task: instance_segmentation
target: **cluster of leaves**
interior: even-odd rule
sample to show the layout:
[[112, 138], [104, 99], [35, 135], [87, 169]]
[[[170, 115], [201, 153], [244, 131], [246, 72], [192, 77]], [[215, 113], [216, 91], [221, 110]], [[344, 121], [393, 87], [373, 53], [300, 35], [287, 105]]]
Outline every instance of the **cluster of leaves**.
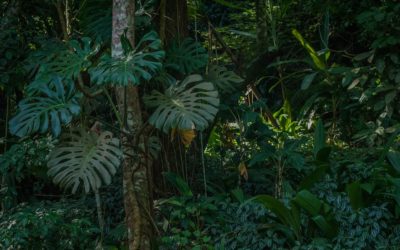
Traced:
[[[195, 176], [193, 191], [206, 189], [209, 196], [196, 195], [184, 180], [171, 173], [164, 175], [182, 194], [159, 202], [160, 249], [358, 249], [398, 247], [400, 236], [399, 220], [400, 202], [400, 155], [398, 151], [400, 66], [398, 23], [400, 4], [389, 1], [353, 1], [323, 5], [317, 1], [257, 1], [257, 7], [251, 1], [189, 1], [192, 14], [198, 17], [197, 11], [220, 10], [222, 13], [208, 13], [211, 21], [221, 25], [217, 28], [230, 49], [214, 42], [211, 26], [201, 28], [201, 35], [208, 38], [208, 52], [198, 39], [186, 38], [179, 41], [162, 42], [151, 26], [151, 15], [156, 1], [139, 1], [135, 16], [139, 40], [133, 47], [125, 35], [121, 36], [123, 53], [111, 56], [108, 49], [111, 32], [111, 1], [90, 0], [75, 4], [78, 31], [65, 41], [49, 35], [56, 18], [31, 13], [24, 18], [0, 17], [2, 27], [4, 20], [19, 23], [18, 29], [6, 29], [0, 33], [3, 43], [0, 47], [0, 91], [21, 91], [25, 81], [24, 97], [18, 104], [18, 110], [9, 123], [10, 133], [18, 137], [31, 139], [11, 146], [0, 158], [1, 190], [2, 204], [7, 210], [17, 203], [17, 185], [32, 176], [49, 175], [55, 183], [75, 193], [79, 190], [98, 192], [105, 184], [110, 184], [123, 158], [118, 138], [109, 132], [88, 128], [94, 118], [85, 104], [94, 102], [84, 90], [107, 94], [108, 102], [113, 101], [106, 91], [111, 86], [140, 86], [144, 104], [150, 113], [148, 122], [166, 134], [178, 135], [187, 147], [193, 142], [197, 130], [208, 137], [203, 177]], [[93, 248], [98, 233], [85, 211], [55, 203], [51, 205], [44, 202], [30, 206], [21, 205], [0, 216], [0, 247], [5, 248], [52, 248], [68, 249]], [[107, 195], [107, 209], [119, 215], [108, 217], [106, 239], [113, 242], [126, 240], [126, 232], [121, 219], [122, 209], [120, 184], [117, 180], [109, 189], [118, 194], [118, 198]], [[240, 90], [243, 80], [231, 70], [234, 66], [220, 64], [229, 60], [219, 53], [220, 49], [238, 54], [235, 67], [244, 72], [248, 83], [255, 83], [245, 96]], [[35, 139], [38, 133], [50, 134], [56, 137], [62, 135], [48, 158], [50, 140]], [[155, 156], [160, 148], [152, 136], [147, 146], [143, 141], [138, 148]], [[30, 19], [34, 28], [29, 29], [47, 37], [44, 41], [20, 30]], [[254, 102], [251, 93], [258, 97], [267, 97]], [[30, 5], [21, 1], [19, 8]], [[216, 125], [208, 132], [210, 124]], [[110, 206], [116, 200], [117, 207]]]
[[40, 202], [36, 204], [21, 204], [9, 211], [5, 213], [0, 214], [0, 247], [4, 249], [90, 249], [94, 249], [96, 245], [94, 237], [98, 232], [98, 227], [89, 220], [90, 214], [90, 210], [84, 207], [84, 203], [80, 202], [73, 203], [69, 202]]
[[54, 146], [54, 140], [50, 137], [42, 137], [35, 139], [28, 139], [16, 144], [12, 145], [9, 150], [0, 156], [0, 172], [3, 178], [3, 185], [0, 191], [0, 196], [5, 209], [10, 208], [14, 206], [18, 197], [18, 193], [16, 187], [18, 184], [27, 182], [34, 178], [41, 180], [42, 183], [37, 186], [33, 186], [33, 191], [37, 192], [41, 189], [40, 185], [48, 181], [46, 164], [48, 160], [48, 154]]

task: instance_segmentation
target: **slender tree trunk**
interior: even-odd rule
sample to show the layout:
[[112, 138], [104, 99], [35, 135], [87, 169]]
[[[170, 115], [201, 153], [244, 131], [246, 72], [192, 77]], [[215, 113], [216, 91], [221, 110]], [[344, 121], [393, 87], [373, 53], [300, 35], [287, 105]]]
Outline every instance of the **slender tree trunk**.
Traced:
[[[152, 202], [149, 188], [149, 175], [144, 158], [136, 149], [135, 144], [138, 145], [137, 138], [141, 139], [141, 135], [137, 135], [140, 131], [143, 124], [139, 96], [138, 88], [133, 86], [126, 87], [116, 87], [115, 91], [117, 96], [118, 108], [124, 124], [121, 125], [123, 132], [122, 139], [123, 149], [125, 154], [123, 164], [123, 183], [124, 203], [128, 233], [128, 246], [130, 250], [146, 250], [151, 248], [150, 243], [152, 236], [151, 214], [150, 210]], [[113, 0], [113, 20], [112, 43], [112, 56], [116, 58], [120, 57], [123, 53], [120, 37], [123, 33], [125, 29], [128, 29], [127, 36], [133, 46], [135, 41], [134, 26], [135, 0]]]
[[68, 30], [68, 23], [66, 19], [66, 14], [68, 10], [66, 9], [64, 12], [63, 7], [63, 6], [61, 1], [57, 1], [56, 3], [55, 1], [55, 5], [58, 15], [60, 24], [63, 35], [63, 39], [66, 40], [68, 40], [69, 35]]
[[98, 246], [102, 247], [102, 245], [104, 237], [104, 219], [102, 211], [101, 198], [100, 194], [98, 189], [97, 189], [93, 192], [95, 193], [96, 209], [97, 209], [98, 221], [101, 232], [101, 239], [99, 243], [100, 245]]
[[256, 0], [256, 7], [255, 5], [256, 11], [256, 15], [257, 35], [257, 48], [260, 53], [265, 52], [268, 48], [268, 38], [267, 23], [267, 19], [266, 4], [265, 0]]

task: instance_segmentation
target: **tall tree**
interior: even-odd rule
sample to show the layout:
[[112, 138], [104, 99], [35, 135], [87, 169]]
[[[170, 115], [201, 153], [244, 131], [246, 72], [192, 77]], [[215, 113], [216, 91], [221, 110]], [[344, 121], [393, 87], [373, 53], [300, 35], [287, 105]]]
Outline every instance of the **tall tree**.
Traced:
[[[130, 250], [145, 250], [151, 248], [152, 230], [150, 220], [150, 213], [151, 203], [149, 185], [149, 172], [144, 163], [143, 156], [135, 149], [141, 139], [140, 131], [143, 125], [142, 114], [139, 97], [139, 92], [138, 87], [131, 85], [126, 87], [116, 87], [115, 91], [117, 98], [118, 108], [123, 120], [123, 124], [121, 124], [122, 134], [122, 144], [125, 155], [123, 163], [123, 184], [124, 202], [126, 217], [126, 223], [128, 231], [128, 245]], [[135, 11], [135, 0], [113, 0], [112, 45], [112, 57], [117, 58], [123, 56], [123, 48], [121, 42], [121, 36], [127, 29], [127, 37], [133, 47], [135, 43], [134, 17]]]

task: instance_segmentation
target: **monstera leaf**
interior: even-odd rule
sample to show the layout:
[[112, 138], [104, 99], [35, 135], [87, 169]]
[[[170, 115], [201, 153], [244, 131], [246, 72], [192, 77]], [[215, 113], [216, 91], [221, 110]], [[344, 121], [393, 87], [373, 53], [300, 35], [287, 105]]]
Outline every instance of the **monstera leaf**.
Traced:
[[150, 107], [156, 107], [155, 111], [150, 117], [149, 122], [157, 128], [167, 132], [173, 128], [182, 129], [190, 129], [203, 130], [207, 127], [209, 122], [213, 120], [218, 110], [219, 101], [218, 97], [218, 93], [215, 89], [212, 83], [203, 80], [200, 75], [190, 75], [181, 82], [178, 82], [167, 89], [164, 94], [154, 90], [150, 96], [145, 96], [144, 101]]
[[30, 96], [22, 100], [18, 105], [19, 111], [16, 116], [11, 119], [9, 123], [10, 127], [10, 132], [15, 135], [21, 137], [29, 135], [36, 132], [45, 133], [51, 125], [52, 134], [55, 136], [59, 135], [61, 131], [61, 125], [70, 123], [74, 115], [78, 115], [80, 111], [80, 106], [78, 102], [78, 96], [76, 95], [72, 84], [67, 85], [65, 90], [60, 78], [54, 78], [53, 82], [54, 88], [52, 88], [48, 85], [41, 86], [35, 96]]
[[105, 41], [111, 41], [112, 27], [112, 1], [106, 0], [87, 0], [82, 2], [81, 8], [79, 12], [79, 16], [80, 24], [84, 33], [98, 40]]
[[167, 52], [166, 59], [166, 67], [175, 69], [184, 74], [188, 74], [193, 73], [202, 68], [206, 66], [208, 61], [208, 55], [206, 50], [199, 43], [194, 41], [193, 39], [187, 38], [180, 44], [174, 42]]
[[81, 71], [87, 70], [91, 65], [90, 57], [96, 55], [99, 50], [100, 46], [98, 45], [94, 45], [90, 38], [85, 37], [80, 40], [82, 41], [74, 40], [68, 41], [67, 45], [67, 49], [60, 52], [56, 56], [53, 60], [46, 64], [44, 66], [48, 72], [53, 73], [58, 73], [66, 77], [71, 78], [75, 78], [79, 75]]
[[165, 54], [161, 49], [161, 41], [158, 37], [157, 33], [153, 31], [145, 35], [134, 49], [121, 57], [116, 59], [106, 55], [102, 57], [100, 63], [89, 71], [93, 80], [98, 84], [111, 83], [125, 86], [129, 84], [138, 85], [142, 79], [145, 80], [150, 80], [156, 72], [157, 72], [163, 67], [161, 62]]
[[228, 71], [225, 67], [216, 65], [212, 65], [211, 67], [210, 65], [209, 71], [205, 78], [207, 79], [205, 80], [212, 82], [217, 88], [221, 93], [231, 93], [236, 90], [243, 81], [243, 79], [237, 75], [232, 71]]
[[61, 145], [51, 152], [48, 164], [49, 169], [48, 174], [53, 177], [54, 182], [67, 189], [71, 188], [74, 194], [81, 185], [87, 194], [90, 190], [96, 191], [103, 183], [107, 184], [111, 184], [111, 177], [116, 173], [117, 169], [120, 165], [120, 161], [122, 153], [119, 147], [119, 139], [113, 138], [111, 132], [104, 132], [99, 135], [92, 131], [88, 132], [80, 129], [70, 133], [63, 138]]

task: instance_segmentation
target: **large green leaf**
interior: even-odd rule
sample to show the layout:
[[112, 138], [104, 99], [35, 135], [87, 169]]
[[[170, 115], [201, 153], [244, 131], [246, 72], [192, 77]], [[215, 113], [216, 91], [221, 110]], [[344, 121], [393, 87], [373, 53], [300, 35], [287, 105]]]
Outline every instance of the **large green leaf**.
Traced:
[[125, 86], [129, 84], [138, 85], [143, 80], [149, 81], [155, 73], [161, 70], [162, 66], [161, 62], [165, 54], [163, 50], [161, 50], [161, 41], [156, 32], [152, 31], [143, 36], [143, 37], [135, 48], [119, 58], [112, 58], [108, 55], [104, 55], [101, 59], [100, 63], [89, 71], [93, 81], [99, 84], [112, 83], [112, 84]]
[[294, 30], [293, 28], [292, 33], [295, 37], [307, 51], [313, 62], [315, 67], [320, 70], [325, 70], [327, 67], [324, 60], [314, 49], [303, 37], [295, 28]]
[[336, 236], [338, 231], [337, 228], [337, 226], [335, 222], [331, 220], [327, 220], [327, 218], [321, 215], [317, 215], [313, 217], [312, 218], [312, 219], [319, 228], [330, 238], [332, 238]]
[[364, 203], [363, 198], [362, 189], [361, 185], [359, 181], [354, 181], [356, 182], [351, 183], [346, 186], [346, 190], [348, 194], [350, 202], [351, 205], [354, 210], [357, 210], [363, 207]]
[[337, 233], [336, 223], [332, 217], [331, 208], [325, 203], [319, 199], [317, 197], [307, 190], [301, 190], [296, 196], [293, 200], [299, 207], [305, 210], [312, 216], [311, 218], [318, 227], [329, 237], [334, 237]]
[[85, 1], [81, 1], [81, 4], [79, 14], [80, 25], [82, 29], [85, 34], [97, 39], [107, 42], [111, 41], [112, 29], [112, 1], [106, 0], [87, 0]]
[[387, 157], [389, 161], [395, 170], [399, 173], [400, 173], [400, 153], [395, 151], [390, 151], [387, 153]]
[[65, 90], [60, 78], [55, 78], [52, 83], [54, 84], [54, 88], [51, 88], [47, 85], [41, 86], [38, 90], [38, 94], [34, 96], [30, 96], [22, 100], [18, 105], [19, 110], [16, 116], [11, 119], [9, 123], [10, 127], [10, 132], [15, 135], [21, 137], [29, 135], [38, 132], [45, 133], [51, 125], [51, 130], [54, 136], [57, 136], [61, 133], [61, 124], [69, 124], [74, 116], [80, 113], [80, 106], [78, 102], [78, 98], [74, 90], [73, 85], [67, 85]]
[[275, 214], [282, 223], [292, 228], [297, 236], [299, 236], [301, 223], [300, 225], [300, 219], [299, 214], [295, 207], [293, 207], [290, 209], [285, 206], [282, 202], [275, 198], [269, 195], [259, 195], [247, 200], [250, 201], [254, 201], [259, 203], [266, 207], [268, 209]]
[[145, 96], [144, 101], [148, 107], [156, 107], [156, 109], [149, 119], [150, 123], [157, 128], [166, 132], [167, 132], [173, 128], [184, 129], [190, 129], [203, 130], [208, 127], [209, 122], [213, 120], [218, 110], [219, 101], [218, 97], [218, 93], [215, 89], [213, 84], [203, 80], [200, 75], [190, 75], [181, 82], [178, 82], [167, 89], [164, 94], [154, 90], [150, 96]]
[[166, 58], [166, 67], [174, 69], [184, 74], [189, 74], [194, 73], [198, 70], [206, 66], [208, 61], [208, 56], [207, 52], [201, 44], [197, 42], [190, 38], [186, 38], [183, 42], [179, 43], [175, 42], [167, 51]]
[[209, 67], [208, 73], [205, 77], [206, 80], [212, 82], [221, 93], [231, 93], [237, 89], [243, 81], [243, 79], [237, 75], [232, 71], [228, 71], [225, 67], [216, 65], [213, 65]]
[[299, 192], [298, 192], [294, 200], [299, 206], [309, 212], [312, 216], [316, 216], [320, 211], [322, 206], [322, 202], [314, 195], [307, 190], [303, 190]]
[[61, 51], [50, 61], [46, 64], [44, 66], [49, 73], [58, 73], [63, 76], [67, 78], [77, 78], [81, 71], [87, 70], [92, 64], [90, 58], [98, 53], [100, 46], [98, 45], [94, 45], [90, 38], [85, 37], [80, 40], [81, 41], [75, 40], [68, 41], [67, 45], [67, 49]]
[[307, 90], [311, 84], [318, 73], [319, 72], [314, 72], [309, 74], [304, 77], [301, 85], [301, 89], [303, 90]]
[[111, 177], [115, 174], [117, 169], [120, 165], [120, 161], [122, 153], [119, 147], [119, 139], [113, 138], [111, 132], [104, 132], [99, 135], [93, 132], [86, 132], [82, 128], [65, 135], [61, 144], [56, 149], [51, 152], [48, 164], [49, 169], [48, 174], [53, 177], [53, 181], [63, 187], [68, 188], [72, 188], [72, 194], [82, 185], [87, 194], [90, 190], [97, 190], [103, 183], [107, 184], [111, 184]]

